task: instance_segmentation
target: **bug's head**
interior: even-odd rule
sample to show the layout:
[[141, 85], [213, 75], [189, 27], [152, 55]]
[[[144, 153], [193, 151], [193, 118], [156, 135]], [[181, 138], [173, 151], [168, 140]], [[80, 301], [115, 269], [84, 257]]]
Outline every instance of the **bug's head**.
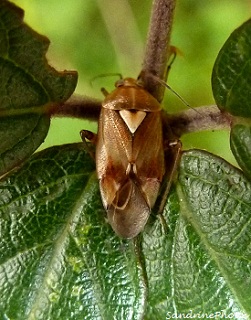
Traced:
[[125, 79], [120, 79], [117, 81], [116, 81], [115, 85], [117, 88], [120, 87], [124, 86], [125, 87], [143, 87], [143, 85], [142, 81], [136, 79], [130, 78], [123, 78]]

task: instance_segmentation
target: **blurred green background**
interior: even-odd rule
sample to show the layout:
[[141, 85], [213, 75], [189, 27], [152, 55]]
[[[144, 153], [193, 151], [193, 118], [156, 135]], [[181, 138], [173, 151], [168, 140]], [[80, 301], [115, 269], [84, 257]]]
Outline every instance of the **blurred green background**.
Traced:
[[[112, 73], [120, 73], [124, 76], [136, 77], [140, 71], [149, 21], [151, 5], [151, 0], [52, 0], [17, 0], [13, 2], [25, 10], [25, 21], [38, 32], [47, 36], [51, 42], [47, 57], [51, 65], [58, 70], [77, 70], [79, 74], [79, 81], [76, 92], [82, 94], [102, 99], [100, 88], [104, 87], [109, 91], [113, 89], [116, 77], [106, 77], [97, 79], [91, 87], [90, 82], [92, 78], [101, 74]], [[168, 84], [193, 106], [209, 105], [214, 103], [211, 88], [211, 74], [213, 65], [219, 50], [232, 31], [239, 26], [251, 16], [251, 0], [177, 0], [177, 4], [172, 36], [172, 43], [182, 52], [182, 56], [177, 57], [169, 75]], [[56, 118], [52, 122], [50, 132], [41, 148], [54, 145], [81, 141], [79, 131], [83, 128], [96, 131], [96, 124], [81, 120]], [[234, 163], [229, 147], [229, 131], [221, 132], [202, 132], [185, 136], [182, 140], [185, 149], [196, 148], [205, 149], [221, 156]], [[187, 108], [172, 93], [167, 91], [165, 96], [164, 105], [168, 112], [175, 112]]]

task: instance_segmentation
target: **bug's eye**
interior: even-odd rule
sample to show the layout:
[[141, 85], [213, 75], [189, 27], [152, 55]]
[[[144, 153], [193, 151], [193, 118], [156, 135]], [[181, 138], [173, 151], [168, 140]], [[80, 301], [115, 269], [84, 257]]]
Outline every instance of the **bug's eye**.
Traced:
[[144, 84], [142, 79], [140, 78], [138, 78], [136, 82], [137, 84], [137, 86], [142, 87], [144, 87]]
[[124, 84], [124, 79], [120, 79], [116, 81], [115, 86], [118, 87], [125, 85]]

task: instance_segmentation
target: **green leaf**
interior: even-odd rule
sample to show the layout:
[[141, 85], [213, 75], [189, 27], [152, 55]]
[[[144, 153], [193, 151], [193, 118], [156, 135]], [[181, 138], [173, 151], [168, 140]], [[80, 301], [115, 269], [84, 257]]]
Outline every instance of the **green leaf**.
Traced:
[[7, 1], [1, 1], [0, 4], [0, 112], [1, 121], [0, 130], [0, 175], [10, 170], [32, 154], [43, 141], [48, 131], [49, 125], [49, 116], [45, 114], [52, 105], [61, 103], [68, 99], [74, 91], [77, 80], [77, 74], [74, 72], [58, 72], [48, 65], [45, 57], [49, 44], [49, 40], [45, 37], [38, 34], [23, 23], [23, 11]]
[[212, 87], [215, 100], [219, 108], [228, 112], [236, 116], [251, 117], [251, 36], [250, 38], [251, 31], [251, 21], [250, 19], [232, 33], [220, 51], [215, 62], [212, 75]]
[[248, 177], [251, 178], [251, 129], [250, 125], [244, 124], [237, 124], [232, 127], [231, 132], [230, 139], [230, 143], [231, 149], [239, 165]]
[[37, 147], [41, 144], [48, 131], [50, 121], [49, 117], [43, 115], [31, 114], [15, 117], [8, 117], [1, 119], [0, 128], [0, 175], [6, 172], [20, 164], [31, 154], [35, 151]]
[[46, 320], [63, 319], [126, 319], [130, 320], [143, 319], [167, 319], [179, 314], [200, 314], [221, 312], [222, 319], [224, 314], [231, 315], [231, 319], [245, 319], [243, 315], [251, 315], [250, 304], [251, 291], [250, 274], [250, 231], [251, 186], [242, 173], [222, 160], [204, 152], [197, 151], [185, 152], [182, 158], [177, 192], [173, 189], [169, 196], [162, 219], [152, 215], [142, 235], [134, 241], [122, 240], [117, 237], [106, 220], [99, 194], [94, 162], [85, 151], [82, 144], [77, 144], [50, 148], [32, 156], [22, 168], [0, 183], [0, 228], [1, 232], [0, 253], [0, 319], [42, 319]]
[[[181, 207], [181, 213], [187, 222], [183, 229], [184, 236], [180, 246], [186, 244], [190, 247], [195, 232], [200, 241], [193, 239], [194, 250], [188, 250], [187, 259], [179, 259], [183, 256], [178, 254], [180, 275], [187, 280], [181, 291], [184, 303], [190, 300], [185, 300], [186, 296], [198, 306], [200, 299], [202, 306], [208, 310], [224, 310], [228, 313], [238, 311], [251, 315], [251, 252], [250, 248], [251, 240], [251, 184], [238, 169], [232, 167], [223, 160], [205, 152], [193, 150], [185, 153], [182, 158], [179, 180], [179, 192]], [[206, 276], [203, 282], [199, 281], [204, 273]], [[182, 274], [182, 268], [186, 271]], [[194, 241], [199, 242], [196, 246]], [[242, 319], [240, 316], [235, 319]]]
[[140, 319], [144, 309], [144, 300], [145, 292], [144, 279], [139, 267], [139, 263], [131, 242], [119, 240], [105, 220], [105, 213], [100, 200], [94, 162], [84, 150], [82, 144], [50, 148], [34, 155], [19, 172], [11, 176], [0, 185], [1, 198], [0, 219], [1, 240], [0, 245], [0, 317], [10, 319], [75, 319]]

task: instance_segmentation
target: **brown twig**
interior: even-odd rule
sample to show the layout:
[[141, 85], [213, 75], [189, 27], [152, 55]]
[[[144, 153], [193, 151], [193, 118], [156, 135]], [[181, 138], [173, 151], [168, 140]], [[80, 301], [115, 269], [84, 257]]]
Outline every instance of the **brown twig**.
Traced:
[[87, 119], [91, 121], [96, 121], [98, 120], [101, 108], [101, 101], [96, 99], [85, 96], [79, 95], [75, 95], [75, 94], [69, 98], [63, 105], [54, 105], [50, 108], [49, 112], [51, 116], [56, 117], [70, 117], [83, 119]]
[[[230, 114], [221, 112], [216, 105], [211, 105], [209, 106], [204, 106], [184, 111], [177, 114], [170, 115], [163, 112], [164, 121], [168, 124], [174, 136], [179, 137], [185, 134], [194, 132], [210, 130], [216, 130], [229, 129], [233, 120]], [[74, 95], [62, 105], [53, 106], [48, 113], [55, 117], [71, 117], [96, 121], [98, 120], [101, 107], [101, 101], [91, 98], [79, 95]]]
[[146, 90], [150, 92], [158, 101], [162, 101], [165, 89], [160, 83], [156, 82], [152, 76], [153, 75], [157, 78], [166, 81], [167, 73], [167, 64], [170, 54], [170, 40], [175, 4], [175, 0], [154, 0], [152, 10], [147, 42], [144, 59], [143, 63], [142, 70], [140, 77], [143, 81]]
[[195, 132], [212, 130], [216, 130], [229, 129], [232, 122], [232, 118], [230, 114], [222, 112], [216, 105], [212, 105], [208, 106], [204, 106], [194, 109], [190, 109], [174, 115], [166, 115], [168, 124], [172, 131], [175, 136], [179, 137], [185, 134]]

